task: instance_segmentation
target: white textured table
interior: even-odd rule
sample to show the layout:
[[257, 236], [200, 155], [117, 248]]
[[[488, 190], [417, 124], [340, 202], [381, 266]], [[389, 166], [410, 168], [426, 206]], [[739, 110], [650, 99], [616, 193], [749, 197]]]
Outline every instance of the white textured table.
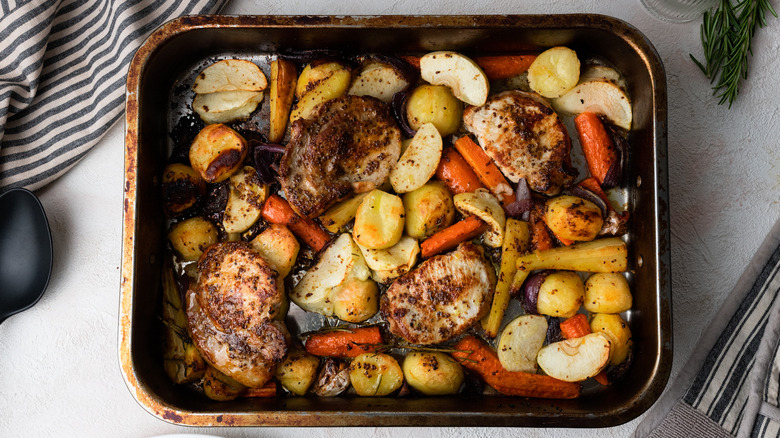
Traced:
[[[503, 14], [598, 13], [615, 16], [637, 27], [654, 43], [667, 68], [669, 103], [669, 159], [674, 320], [674, 357], [672, 380], [686, 362], [700, 334], [780, 214], [780, 148], [776, 139], [780, 118], [780, 91], [775, 74], [780, 68], [780, 20], [773, 19], [754, 41], [749, 82], [742, 87], [739, 100], [731, 110], [716, 104], [707, 82], [687, 56], [700, 53], [698, 22], [672, 25], [657, 21], [642, 9], [638, 1], [548, 0], [454, 2], [450, 0], [382, 0], [260, 1], [236, 0], [223, 12], [233, 14], [306, 14], [365, 15], [388, 14]], [[626, 437], [634, 430], [637, 420], [610, 429], [493, 429], [489, 428], [415, 429], [194, 429], [175, 426], [154, 418], [139, 406], [127, 390], [118, 369], [117, 338], [123, 171], [123, 125], [118, 125], [75, 169], [39, 193], [54, 232], [55, 264], [49, 290], [37, 306], [0, 324], [0, 436], [115, 436], [144, 437], [167, 433], [205, 433], [229, 437], [262, 436], [306, 438], [318, 436], [503, 437], [517, 436], [592, 437]]]

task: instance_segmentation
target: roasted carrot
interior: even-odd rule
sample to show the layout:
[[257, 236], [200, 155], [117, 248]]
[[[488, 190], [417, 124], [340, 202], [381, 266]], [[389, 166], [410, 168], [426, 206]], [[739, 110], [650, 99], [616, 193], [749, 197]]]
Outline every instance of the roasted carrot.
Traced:
[[574, 122], [579, 135], [580, 143], [591, 175], [597, 179], [601, 185], [603, 183], [608, 171], [619, 158], [617, 149], [611, 137], [607, 131], [599, 117], [594, 113], [584, 112], [575, 117]]
[[544, 209], [543, 205], [536, 203], [530, 212], [530, 221], [532, 228], [532, 242], [536, 250], [538, 251], [550, 249], [553, 247], [552, 240], [546, 225], [543, 219]]
[[497, 355], [485, 342], [473, 336], [467, 336], [452, 347], [455, 351], [451, 354], [455, 359], [460, 361], [461, 365], [475, 372], [489, 385], [503, 395], [558, 399], [569, 399], [576, 398], [580, 395], [581, 387], [580, 383], [566, 382], [544, 375], [521, 372], [508, 371], [501, 365]]
[[402, 59], [418, 70], [420, 69], [420, 62], [421, 56], [403, 55], [402, 56], [398, 56]]
[[579, 338], [591, 333], [590, 325], [587, 319], [586, 315], [579, 313], [565, 320], [559, 324], [563, 338], [568, 339]]
[[511, 55], [485, 56], [475, 57], [474, 60], [482, 69], [490, 81], [505, 79], [518, 75], [526, 71], [536, 58], [536, 55], [530, 54], [524, 55]]
[[261, 212], [264, 219], [268, 222], [285, 225], [308, 245], [319, 252], [331, 239], [330, 235], [321, 228], [317, 223], [310, 219], [300, 217], [291, 207], [286, 200], [277, 195], [273, 194], [266, 199]]
[[474, 171], [482, 183], [486, 186], [496, 195], [503, 205], [509, 205], [515, 201], [515, 196], [514, 191], [498, 168], [482, 148], [467, 136], [464, 136], [455, 141], [454, 146]]
[[607, 374], [605, 370], [602, 370], [600, 373], [593, 377], [593, 379], [597, 381], [600, 384], [604, 386], [608, 386], [610, 383]]
[[454, 148], [445, 148], [436, 171], [436, 176], [446, 184], [454, 194], [473, 192], [477, 189], [484, 187], [475, 173], [459, 152]]
[[383, 341], [379, 328], [375, 326], [370, 327], [364, 327], [345, 330], [331, 331], [312, 334], [306, 339], [305, 346], [306, 351], [311, 354], [317, 356], [323, 356], [347, 358], [353, 358], [363, 353], [375, 351], [379, 349]]
[[487, 224], [483, 221], [475, 216], [469, 216], [464, 219], [436, 233], [421, 243], [421, 254], [424, 259], [455, 247], [462, 242], [469, 240], [479, 235], [485, 231]]
[[277, 384], [273, 381], [269, 381], [266, 385], [256, 388], [247, 388], [242, 395], [245, 397], [254, 398], [264, 398], [275, 397], [277, 393]]

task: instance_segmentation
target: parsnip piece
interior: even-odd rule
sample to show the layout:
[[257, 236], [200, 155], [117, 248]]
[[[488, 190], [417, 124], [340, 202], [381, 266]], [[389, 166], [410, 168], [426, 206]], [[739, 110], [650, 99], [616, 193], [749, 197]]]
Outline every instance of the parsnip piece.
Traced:
[[471, 59], [459, 53], [448, 51], [440, 51], [426, 54], [420, 60], [420, 69], [421, 77], [426, 81], [434, 85], [447, 85], [452, 91], [453, 95], [467, 104], [478, 106], [485, 105], [489, 89], [489, 83], [487, 77], [480, 67]]
[[362, 193], [336, 204], [320, 216], [320, 222], [327, 230], [333, 233], [337, 233], [345, 226], [354, 219], [359, 205], [368, 194], [369, 193]]
[[297, 73], [295, 65], [291, 62], [283, 59], [275, 59], [271, 64], [270, 104], [269, 127], [269, 133], [268, 140], [272, 143], [278, 143], [282, 141], [284, 137], [288, 119], [292, 107], [297, 79]]
[[528, 272], [539, 269], [553, 269], [592, 272], [624, 272], [627, 268], [627, 247], [624, 241], [617, 237], [610, 237], [582, 243], [577, 243], [567, 247], [554, 248], [542, 251], [538, 251], [519, 257], [516, 264], [518, 271]]
[[549, 49], [541, 53], [528, 68], [528, 78], [531, 89], [546, 98], [558, 98], [573, 88], [578, 83], [580, 71], [580, 62], [575, 52], [567, 47], [560, 46]]
[[389, 178], [393, 188], [398, 193], [407, 193], [422, 187], [434, 175], [441, 157], [442, 149], [442, 139], [436, 127], [431, 123], [426, 123], [419, 128], [406, 150], [390, 173]]
[[163, 290], [163, 321], [165, 325], [163, 337], [163, 368], [171, 380], [176, 384], [192, 382], [202, 377], [206, 369], [206, 364], [197, 348], [192, 342], [187, 332], [187, 319], [180, 294], [175, 282], [172, 266], [165, 266], [162, 276]]
[[549, 376], [568, 382], [576, 382], [584, 380], [597, 374], [608, 364], [610, 355], [610, 341], [607, 336], [601, 333], [592, 333], [585, 336], [566, 340], [547, 345], [540, 350], [537, 357], [538, 366]]
[[228, 59], [213, 63], [202, 71], [196, 78], [192, 90], [199, 94], [229, 91], [263, 91], [267, 85], [267, 79], [259, 67], [251, 61], [236, 59]]

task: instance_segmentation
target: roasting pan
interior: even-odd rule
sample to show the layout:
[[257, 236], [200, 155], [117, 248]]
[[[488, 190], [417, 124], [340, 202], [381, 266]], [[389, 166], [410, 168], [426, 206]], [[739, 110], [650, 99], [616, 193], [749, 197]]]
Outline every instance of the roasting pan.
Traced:
[[[606, 427], [628, 422], [649, 408], [665, 388], [672, 362], [672, 331], [667, 156], [667, 98], [664, 68], [659, 56], [647, 38], [629, 24], [608, 16], [572, 14], [568, 15], [478, 16], [383, 16], [361, 17], [304, 16], [193, 16], [176, 19], [157, 29], [139, 49], [132, 61], [127, 78], [125, 171], [119, 348], [121, 370], [130, 391], [147, 412], [173, 423], [198, 426], [465, 426]], [[634, 306], [627, 316], [634, 338], [634, 360], [626, 376], [609, 387], [585, 387], [581, 398], [574, 400], [548, 400], [498, 396], [461, 396], [426, 398], [391, 398], [341, 397], [333, 398], [287, 397], [213, 402], [186, 386], [174, 386], [163, 372], [161, 346], [161, 274], [167, 231], [160, 194], [160, 179], [169, 152], [172, 115], [183, 103], [174, 101], [187, 77], [209, 60], [227, 56], [263, 58], [283, 49], [343, 49], [359, 52], [418, 54], [443, 49], [480, 54], [495, 54], [534, 51], [561, 44], [611, 63], [626, 78], [633, 103], [634, 120], [630, 138], [630, 161], [624, 198], [632, 217], [627, 237]]]

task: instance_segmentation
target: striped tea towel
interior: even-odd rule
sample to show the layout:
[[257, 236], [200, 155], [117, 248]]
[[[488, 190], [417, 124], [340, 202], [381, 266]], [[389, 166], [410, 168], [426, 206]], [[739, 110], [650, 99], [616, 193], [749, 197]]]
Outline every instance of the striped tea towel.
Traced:
[[57, 178], [77, 163], [122, 116], [127, 69], [134, 53], [148, 35], [164, 22], [182, 15], [217, 12], [228, 0], [0, 0], [0, 192], [11, 187], [39, 188]]
[[780, 311], [780, 220], [774, 227], [710, 326], [706, 330], [691, 358], [680, 374], [639, 425], [633, 436], [640, 438], [649, 437], [780, 437]]

